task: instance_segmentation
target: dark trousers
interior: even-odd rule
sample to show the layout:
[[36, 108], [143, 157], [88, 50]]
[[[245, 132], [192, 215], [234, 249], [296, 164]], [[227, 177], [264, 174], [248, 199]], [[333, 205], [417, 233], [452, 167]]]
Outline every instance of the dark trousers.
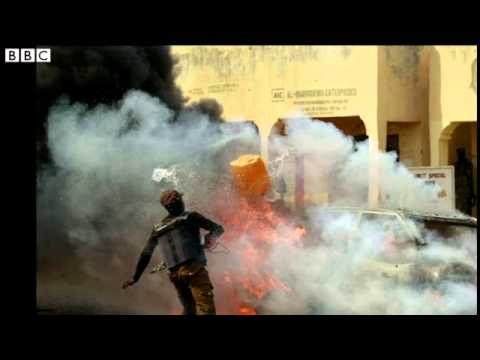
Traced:
[[171, 281], [175, 287], [179, 298], [183, 306], [183, 315], [215, 315], [216, 311], [214, 301], [213, 290], [213, 286], [210, 280], [208, 272], [204, 264], [195, 261], [181, 265], [177, 268], [171, 269], [169, 276]]

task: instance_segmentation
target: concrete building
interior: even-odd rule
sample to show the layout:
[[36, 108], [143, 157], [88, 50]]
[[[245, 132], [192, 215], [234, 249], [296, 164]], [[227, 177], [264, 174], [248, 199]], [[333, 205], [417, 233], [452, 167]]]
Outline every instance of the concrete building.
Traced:
[[456, 147], [464, 147], [474, 166], [474, 180], [476, 185], [476, 131], [477, 111], [476, 88], [476, 46], [173, 46], [172, 50], [179, 60], [179, 75], [176, 81], [190, 101], [197, 101], [202, 98], [214, 98], [223, 105], [225, 118], [232, 121], [239, 119], [253, 121], [259, 129], [263, 156], [268, 157], [268, 136], [281, 127], [283, 119], [300, 109], [312, 118], [332, 123], [345, 133], [359, 140], [367, 137], [375, 141], [380, 149], [397, 152], [401, 161], [408, 166], [433, 166], [454, 164]]

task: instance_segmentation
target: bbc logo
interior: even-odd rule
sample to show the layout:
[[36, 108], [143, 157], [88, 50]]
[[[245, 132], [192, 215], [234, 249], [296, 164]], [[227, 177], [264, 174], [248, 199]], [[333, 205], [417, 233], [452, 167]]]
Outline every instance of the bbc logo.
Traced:
[[45, 48], [36, 48], [38, 49], [30, 48], [21, 48], [23, 49], [15, 48], [5, 48], [5, 63], [32, 63], [36, 62], [41, 63], [51, 63], [51, 49]]

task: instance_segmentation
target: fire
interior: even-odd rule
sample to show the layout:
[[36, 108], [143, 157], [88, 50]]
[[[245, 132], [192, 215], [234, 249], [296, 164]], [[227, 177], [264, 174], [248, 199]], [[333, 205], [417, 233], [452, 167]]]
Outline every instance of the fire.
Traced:
[[255, 309], [251, 307], [245, 306], [239, 308], [239, 314], [242, 315], [256, 315], [257, 313]]
[[306, 235], [306, 230], [305, 228], [301, 226], [297, 226], [295, 229], [295, 235], [297, 239], [301, 239], [302, 237]]
[[230, 289], [228, 302], [233, 305], [233, 312], [240, 315], [255, 315], [259, 312], [254, 306], [271, 292], [275, 290], [284, 291], [288, 293], [293, 291], [289, 285], [274, 275], [268, 262], [269, 253], [275, 245], [302, 246], [302, 239], [306, 233], [305, 227], [292, 225], [286, 217], [281, 216], [273, 209], [271, 204], [262, 198], [253, 199], [239, 198], [234, 207], [231, 202], [227, 209], [222, 211], [219, 217], [226, 230], [223, 239], [226, 246], [232, 249], [234, 254], [239, 257], [240, 266], [235, 267], [236, 271], [226, 271], [221, 282], [221, 286]]

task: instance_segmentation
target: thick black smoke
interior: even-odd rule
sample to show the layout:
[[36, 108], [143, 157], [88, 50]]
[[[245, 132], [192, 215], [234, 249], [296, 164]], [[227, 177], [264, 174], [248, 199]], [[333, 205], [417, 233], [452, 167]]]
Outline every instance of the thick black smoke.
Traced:
[[[52, 63], [37, 63], [37, 101], [36, 105], [37, 117], [37, 160], [42, 164], [49, 160], [45, 127], [49, 109], [61, 96], [68, 96], [71, 102], [79, 102], [91, 107], [101, 104], [111, 105], [120, 100], [128, 90], [140, 90], [160, 99], [168, 108], [176, 112], [182, 109], [188, 99], [183, 96], [181, 91], [175, 83], [177, 61], [171, 54], [169, 46], [142, 47], [130, 46], [107, 46], [103, 47], [52, 47]], [[213, 119], [221, 119], [222, 107], [214, 100], [207, 99], [191, 105], [191, 108], [208, 115]]]

